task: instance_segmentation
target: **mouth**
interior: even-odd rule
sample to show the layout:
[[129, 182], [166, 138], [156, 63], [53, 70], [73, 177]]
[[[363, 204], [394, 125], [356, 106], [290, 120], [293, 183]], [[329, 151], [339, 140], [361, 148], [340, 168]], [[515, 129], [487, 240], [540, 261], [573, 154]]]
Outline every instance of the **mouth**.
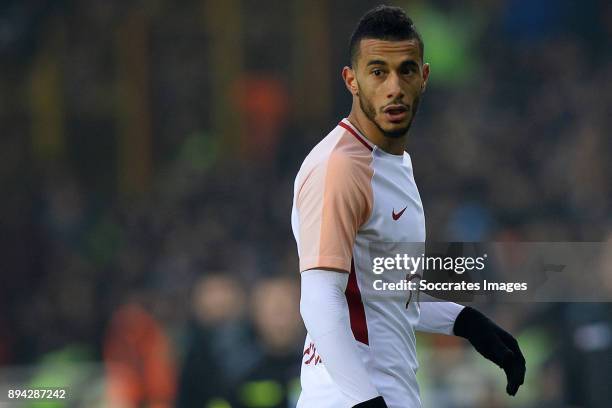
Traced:
[[390, 105], [384, 108], [383, 112], [388, 120], [393, 123], [398, 123], [406, 119], [408, 115], [408, 107], [404, 105]]

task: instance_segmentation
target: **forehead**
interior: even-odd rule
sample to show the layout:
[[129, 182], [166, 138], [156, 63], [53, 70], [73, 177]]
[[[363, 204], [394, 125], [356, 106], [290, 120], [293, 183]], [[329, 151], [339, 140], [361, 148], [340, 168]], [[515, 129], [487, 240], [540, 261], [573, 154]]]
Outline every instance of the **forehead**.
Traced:
[[412, 39], [397, 41], [391, 41], [376, 39], [363, 39], [360, 43], [360, 47], [359, 60], [367, 62], [374, 59], [392, 62], [394, 60], [402, 60], [409, 58], [419, 61], [421, 58], [419, 44], [416, 39]]

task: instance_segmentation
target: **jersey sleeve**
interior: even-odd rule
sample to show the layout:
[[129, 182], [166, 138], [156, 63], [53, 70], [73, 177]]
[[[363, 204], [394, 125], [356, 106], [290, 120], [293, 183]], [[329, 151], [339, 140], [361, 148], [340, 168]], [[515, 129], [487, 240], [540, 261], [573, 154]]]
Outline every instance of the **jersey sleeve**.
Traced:
[[300, 263], [300, 271], [316, 268], [331, 268], [349, 272], [352, 258], [353, 247], [358, 229], [368, 218], [372, 208], [371, 171], [368, 164], [341, 154], [331, 154], [329, 158], [316, 165], [304, 180], [299, 190], [296, 202], [299, 224], [299, 239], [298, 244]]
[[415, 327], [416, 331], [431, 333], [452, 335], [455, 321], [459, 313], [463, 310], [464, 306], [453, 302], [440, 301], [425, 293], [420, 293], [420, 318], [418, 323]]
[[317, 351], [323, 360], [324, 365], [331, 378], [340, 390], [350, 401], [352, 406], [376, 397], [380, 395], [372, 382], [366, 366], [360, 356], [360, 352], [351, 329], [349, 310], [345, 293], [349, 278], [346, 274], [324, 270], [312, 269], [302, 273], [301, 280], [300, 313], [310, 336], [313, 340]]

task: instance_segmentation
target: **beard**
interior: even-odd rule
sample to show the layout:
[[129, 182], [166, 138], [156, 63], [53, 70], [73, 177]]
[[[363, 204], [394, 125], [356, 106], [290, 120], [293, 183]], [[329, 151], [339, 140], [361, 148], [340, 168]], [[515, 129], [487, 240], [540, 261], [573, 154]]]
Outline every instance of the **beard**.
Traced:
[[385, 137], [394, 138], [399, 138], [404, 136], [408, 131], [410, 127], [417, 112], [420, 100], [420, 96], [416, 96], [413, 101], [411, 108], [411, 115], [406, 126], [401, 128], [390, 131], [383, 129], [380, 125], [376, 120], [376, 110], [369, 100], [363, 96], [361, 92], [358, 94], [360, 106], [362, 110], [365, 114], [368, 119], [378, 128]]

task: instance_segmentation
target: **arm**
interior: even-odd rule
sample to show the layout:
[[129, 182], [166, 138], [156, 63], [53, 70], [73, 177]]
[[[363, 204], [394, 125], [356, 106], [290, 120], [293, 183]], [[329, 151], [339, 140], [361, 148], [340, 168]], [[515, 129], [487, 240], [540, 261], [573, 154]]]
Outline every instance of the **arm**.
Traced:
[[370, 181], [372, 171], [367, 161], [340, 152], [331, 154], [328, 158], [317, 163], [311, 168], [306, 165], [305, 176], [296, 183], [292, 223], [298, 246], [302, 287], [300, 309], [305, 325], [326, 368], [332, 379], [354, 407], [365, 408], [386, 408], [385, 402], [371, 382], [364, 363], [360, 357], [357, 343], [351, 330], [348, 306], [345, 294], [350, 268], [355, 237], [359, 228], [369, 216], [372, 204]]
[[420, 318], [415, 330], [423, 332], [432, 333], [452, 335], [455, 321], [459, 313], [463, 310], [464, 306], [452, 302], [438, 301], [433, 297], [421, 291], [419, 294]]
[[302, 272], [301, 277], [301, 289], [300, 312], [309, 334], [312, 338], [329, 374], [341, 391], [355, 407], [364, 408], [384, 408], [386, 404], [370, 380], [365, 366], [359, 355], [357, 345], [350, 328], [348, 305], [344, 294], [348, 280], [348, 273], [321, 269], [313, 269]]

